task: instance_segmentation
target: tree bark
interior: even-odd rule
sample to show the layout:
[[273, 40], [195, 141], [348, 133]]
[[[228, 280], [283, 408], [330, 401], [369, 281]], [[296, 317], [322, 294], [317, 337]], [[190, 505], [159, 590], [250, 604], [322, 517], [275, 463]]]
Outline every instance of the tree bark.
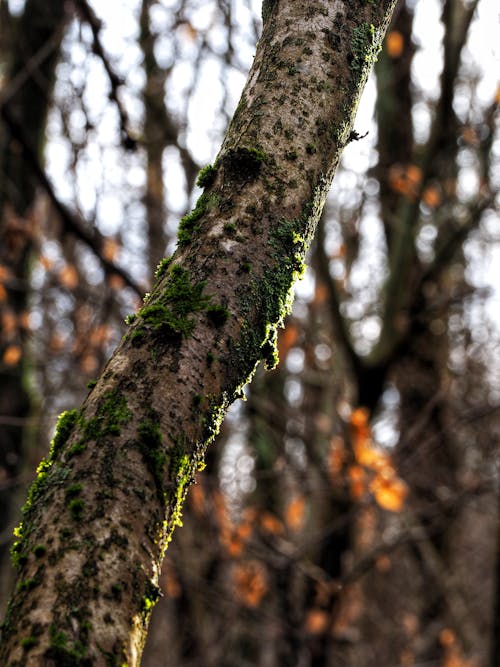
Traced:
[[0, 663], [9, 667], [24, 665], [138, 665], [151, 610], [159, 594], [157, 583], [161, 562], [175, 526], [180, 524], [182, 503], [229, 404], [238, 397], [262, 358], [273, 364], [276, 330], [290, 306], [293, 285], [300, 272], [341, 152], [349, 137], [358, 102], [395, 4], [395, 0], [348, 2], [320, 0], [314, 2], [266, 0], [263, 7], [264, 29], [244, 92], [214, 166], [201, 171], [199, 182], [205, 189], [193, 212], [181, 220], [178, 249], [171, 259], [160, 262], [154, 287], [82, 408], [61, 415], [49, 456], [42, 464], [28, 498], [13, 555], [20, 573], [3, 629]]

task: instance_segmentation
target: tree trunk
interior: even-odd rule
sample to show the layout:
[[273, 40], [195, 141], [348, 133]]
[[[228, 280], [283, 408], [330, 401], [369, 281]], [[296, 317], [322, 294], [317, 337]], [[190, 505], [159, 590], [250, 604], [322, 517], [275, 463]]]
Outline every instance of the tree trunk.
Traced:
[[303, 267], [303, 262], [343, 147], [348, 141], [358, 101], [396, 1], [364, 2], [269, 0], [263, 6], [264, 30], [243, 95], [214, 166], [203, 171], [198, 181], [205, 189], [193, 212], [181, 220], [178, 251], [159, 265], [156, 284], [82, 408], [61, 415], [49, 457], [40, 465], [38, 478], [30, 490], [13, 556], [19, 568], [18, 584], [4, 625], [0, 661], [2, 665], [138, 665], [150, 613], [159, 593], [157, 582], [161, 562], [175, 525], [179, 525], [183, 500], [228, 405], [240, 395], [260, 359], [273, 360], [275, 333], [290, 305], [292, 286]]

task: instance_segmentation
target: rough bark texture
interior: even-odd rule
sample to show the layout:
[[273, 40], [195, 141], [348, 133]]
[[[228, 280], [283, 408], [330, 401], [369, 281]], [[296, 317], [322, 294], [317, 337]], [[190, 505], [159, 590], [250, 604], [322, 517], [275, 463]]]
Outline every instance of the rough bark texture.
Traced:
[[42, 463], [26, 504], [13, 555], [19, 569], [18, 584], [4, 625], [0, 661], [2, 665], [138, 665], [150, 613], [159, 593], [157, 582], [161, 561], [174, 527], [180, 523], [181, 504], [228, 405], [240, 394], [260, 359], [273, 360], [275, 331], [289, 307], [293, 284], [300, 271], [336, 166], [349, 136], [359, 97], [396, 1], [362, 2], [277, 0], [263, 3], [264, 30], [242, 98], [214, 166], [203, 171], [198, 182], [206, 189], [193, 212], [181, 220], [178, 252], [159, 266], [155, 287], [81, 409], [62, 414], [48, 459]]

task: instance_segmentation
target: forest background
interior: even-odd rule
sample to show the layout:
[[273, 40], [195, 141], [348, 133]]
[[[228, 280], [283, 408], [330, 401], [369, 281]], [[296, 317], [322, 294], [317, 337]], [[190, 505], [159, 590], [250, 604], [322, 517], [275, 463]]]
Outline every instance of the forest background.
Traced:
[[[498, 82], [499, 40], [484, 38], [486, 26], [498, 25], [498, 9], [488, 0], [419, 0], [400, 3], [364, 96], [353, 136], [334, 182], [304, 279], [297, 286], [295, 307], [278, 339], [280, 363], [271, 373], [260, 370], [242, 401], [234, 406], [190, 495], [167, 558], [143, 665], [427, 665], [492, 667], [499, 665], [499, 439], [498, 288], [499, 89]], [[133, 1], [104, 4], [54, 2], [41, 30], [42, 3], [33, 0], [0, 4], [0, 508], [1, 603], [3, 609], [13, 580], [8, 554], [13, 530], [36, 465], [47, 450], [57, 414], [78, 404], [125, 330], [124, 317], [137, 309], [161, 258], [175, 247], [177, 222], [200, 194], [195, 181], [200, 168], [214, 158], [241, 91], [261, 29], [260, 2]], [[8, 113], [11, 100], [21, 109], [20, 119]]]

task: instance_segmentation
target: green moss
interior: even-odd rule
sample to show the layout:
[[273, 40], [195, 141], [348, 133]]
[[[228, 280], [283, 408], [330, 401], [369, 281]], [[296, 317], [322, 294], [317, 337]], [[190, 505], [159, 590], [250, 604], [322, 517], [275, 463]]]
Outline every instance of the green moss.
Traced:
[[213, 353], [209, 351], [206, 355], [206, 358], [208, 366], [211, 366], [216, 358], [216, 357]]
[[289, 151], [285, 152], [285, 158], [290, 161], [294, 161], [296, 160], [298, 156], [296, 151], [294, 150]]
[[61, 631], [56, 629], [54, 625], [50, 626], [50, 644], [48, 649], [45, 654], [46, 658], [53, 660], [57, 667], [91, 667], [93, 663], [90, 659], [86, 657], [87, 649], [81, 641], [76, 641], [71, 645], [66, 634]]
[[91, 380], [87, 382], [87, 388], [91, 390], [92, 389], [97, 385], [97, 380]]
[[70, 458], [73, 456], [78, 455], [84, 452], [87, 448], [87, 444], [83, 442], [78, 442], [73, 445], [68, 451], [68, 458]]
[[52, 441], [49, 453], [49, 461], [53, 461], [57, 456], [69, 437], [78, 420], [79, 412], [75, 409], [61, 413], [59, 417], [56, 427], [55, 433]]
[[230, 311], [226, 307], [222, 305], [214, 304], [207, 308], [206, 312], [208, 317], [213, 324], [218, 327], [223, 326], [227, 321], [230, 315]]
[[134, 330], [125, 336], [131, 342], [133, 346], [138, 346], [142, 344], [145, 340], [146, 334], [145, 330], [141, 328], [134, 329]]
[[268, 19], [272, 12], [275, 5], [277, 4], [277, 0], [263, 0], [262, 5], [262, 20], [264, 24]]
[[126, 400], [123, 394], [118, 390], [113, 390], [105, 394], [101, 403], [94, 417], [86, 420], [81, 413], [78, 417], [78, 423], [83, 432], [83, 443], [88, 441], [101, 439], [111, 435], [115, 436], [121, 434], [121, 427], [129, 421], [132, 415], [127, 406]]
[[226, 153], [222, 159], [224, 166], [226, 175], [233, 180], [242, 181], [250, 181], [255, 179], [258, 175], [263, 164], [268, 162], [268, 157], [265, 152], [257, 148], [251, 147], [241, 147], [236, 149], [231, 149]]
[[217, 173], [217, 166], [208, 164], [200, 170], [196, 181], [196, 185], [201, 188], [205, 188], [210, 186], [214, 181], [216, 177]]
[[160, 494], [163, 494], [165, 469], [167, 458], [164, 450], [163, 441], [160, 429], [158, 417], [155, 411], [151, 409], [147, 418], [142, 421], [138, 427], [138, 441], [139, 449], [154, 480], [156, 488]]
[[32, 648], [38, 644], [38, 640], [37, 638], [32, 636], [27, 636], [29, 637], [25, 637], [20, 640], [20, 646], [27, 651]]
[[362, 25], [354, 29], [352, 40], [352, 53], [349, 65], [352, 70], [358, 72], [363, 72], [367, 77], [372, 66], [376, 61], [381, 48], [381, 38], [380, 31], [376, 30], [373, 24], [363, 23]]
[[145, 588], [145, 592], [142, 598], [141, 610], [145, 620], [148, 618], [153, 608], [161, 596], [161, 590], [154, 582], [147, 580]]
[[137, 315], [133, 313], [128, 315], [127, 315], [124, 320], [126, 325], [130, 325], [134, 323], [136, 320], [137, 319]]
[[32, 590], [38, 586], [40, 582], [36, 577], [31, 577], [31, 578], [19, 581], [17, 585], [17, 591], [19, 592]]
[[200, 229], [199, 221], [205, 213], [209, 207], [216, 206], [219, 202], [217, 195], [210, 193], [211, 194], [203, 193], [198, 199], [194, 209], [189, 213], [181, 218], [179, 225], [177, 236], [179, 246], [184, 246], [190, 243], [193, 235], [195, 233]]
[[161, 334], [168, 336], [180, 335], [185, 338], [191, 335], [195, 322], [188, 316], [193, 313], [205, 310], [210, 305], [210, 297], [203, 296], [204, 282], [192, 283], [189, 278], [189, 272], [176, 265], [171, 268], [169, 281], [158, 300], [153, 304], [145, 306], [140, 310], [139, 314], [147, 328]]
[[80, 495], [83, 489], [83, 488], [82, 484], [78, 483], [74, 484], [73, 484], [66, 488], [65, 493], [66, 500], [67, 499], [71, 499], [76, 497]]
[[[173, 260], [173, 256], [166, 258], [162, 258], [159, 263], [155, 272], [155, 279], [158, 280], [162, 278], [165, 275]], [[130, 321], [126, 323], [131, 323]], [[135, 315], [134, 318], [135, 320]]]
[[236, 230], [236, 225], [233, 223], [228, 223], [224, 224], [224, 230], [229, 234], [234, 233]]
[[45, 555], [47, 550], [45, 546], [41, 544], [40, 544], [33, 546], [33, 553], [37, 559], [41, 558]]
[[312, 143], [308, 143], [306, 146], [306, 152], [310, 155], [314, 154], [317, 150], [315, 145]]
[[111, 585], [111, 593], [112, 597], [118, 601], [120, 601], [122, 596], [123, 588], [123, 586], [119, 583], [115, 583]]
[[79, 521], [82, 517], [85, 504], [83, 498], [74, 498], [68, 502], [67, 506], [72, 518]]

